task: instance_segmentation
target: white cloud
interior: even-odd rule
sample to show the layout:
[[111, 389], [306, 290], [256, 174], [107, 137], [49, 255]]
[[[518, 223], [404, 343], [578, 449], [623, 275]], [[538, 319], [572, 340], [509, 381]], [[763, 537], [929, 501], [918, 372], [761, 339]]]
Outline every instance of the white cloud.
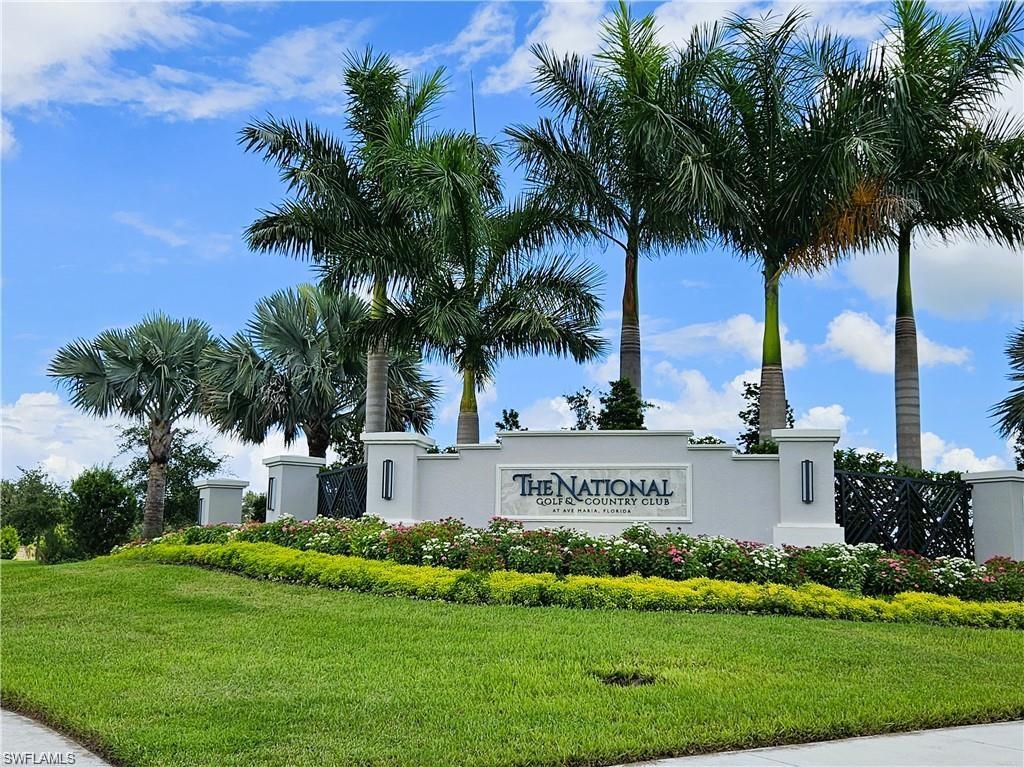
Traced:
[[[213, 76], [157, 63], [145, 72], [119, 66], [118, 54], [139, 49], [163, 52], [242, 34], [232, 27], [212, 21], [192, 11], [188, 5], [173, 3], [52, 3], [14, 3], [4, 8], [3, 53], [3, 91], [6, 108], [41, 110], [52, 104], [128, 105], [145, 113], [172, 119], [202, 119], [250, 109], [267, 100], [300, 98], [329, 102], [336, 101], [341, 91], [341, 54], [361, 41], [370, 27], [368, 22], [335, 21], [324, 25], [288, 31], [264, 44], [243, 61], [238, 76]], [[220, 63], [218, 70], [229, 70], [235, 62]]]
[[925, 468], [941, 472], [951, 471], [972, 472], [989, 471], [1009, 468], [1009, 463], [1005, 458], [995, 455], [984, 457], [978, 457], [971, 448], [961, 447], [945, 440], [931, 432], [924, 432], [921, 439], [922, 455], [922, 462]]
[[[764, 323], [757, 321], [749, 314], [739, 314], [722, 321], [693, 324], [649, 335], [644, 343], [646, 348], [675, 358], [730, 353], [738, 353], [752, 361], [760, 361], [761, 355]], [[787, 340], [787, 328], [784, 324], [780, 327], [783, 351], [783, 363], [790, 368], [800, 367], [807, 361], [806, 346], [801, 342]]]
[[[2, 476], [9, 479], [18, 476], [18, 467], [31, 468], [40, 465], [58, 481], [66, 483], [84, 469], [96, 465], [112, 464], [117, 468], [126, 464], [126, 457], [117, 457], [118, 425], [128, 425], [126, 420], [118, 418], [98, 419], [78, 411], [53, 392], [23, 393], [13, 404], [4, 403], [0, 411], [0, 437], [3, 445]], [[248, 445], [214, 430], [207, 422], [195, 419], [184, 419], [179, 426], [195, 429], [199, 437], [210, 441], [213, 450], [218, 454], [228, 455], [230, 460], [221, 472], [221, 476], [237, 476], [250, 482], [250, 489], [261, 491], [267, 483], [267, 471], [261, 459], [276, 454], [306, 454], [306, 445], [303, 437], [286, 449], [281, 432], [271, 434], [263, 445]], [[335, 457], [329, 454], [328, 462]]]
[[[879, 373], [892, 373], [894, 366], [894, 350], [895, 344], [894, 321], [893, 317], [884, 328], [866, 314], [847, 310], [833, 319], [829, 324], [824, 348], [832, 350], [854, 362], [859, 368]], [[967, 364], [970, 359], [970, 350], [964, 347], [951, 347], [934, 342], [918, 331], [918, 346], [919, 364], [923, 367], [945, 364], [961, 366]]]
[[838, 404], [833, 404], [826, 406], [814, 406], [794, 420], [794, 427], [800, 429], [838, 429], [845, 434], [851, 417], [845, 414], [843, 406]]
[[620, 363], [618, 351], [608, 355], [606, 359], [599, 363], [586, 365], [586, 370], [589, 377], [593, 382], [601, 386], [608, 386], [609, 382], [620, 379]]
[[466, 26], [452, 40], [428, 46], [418, 52], [396, 54], [395, 59], [404, 69], [415, 70], [441, 57], [457, 59], [459, 66], [468, 67], [486, 57], [511, 52], [515, 41], [515, 15], [509, 2], [486, 2], [477, 7]]
[[535, 430], [548, 430], [567, 429], [575, 424], [575, 419], [564, 397], [553, 397], [538, 400], [523, 410], [520, 419], [521, 424], [528, 429]]
[[699, 436], [708, 432], [713, 432], [731, 441], [742, 425], [737, 413], [746, 405], [743, 399], [744, 381], [759, 381], [759, 370], [749, 370], [716, 388], [700, 371], [691, 369], [679, 370], [664, 360], [653, 367], [654, 377], [658, 384], [671, 387], [679, 392], [674, 400], [644, 397], [658, 406], [646, 413], [645, 422], [650, 429], [693, 429]]
[[5, 4], [3, 32], [3, 91], [6, 109], [43, 108], [52, 103], [107, 104], [126, 103], [149, 113], [186, 119], [207, 117], [252, 106], [267, 95], [267, 89], [260, 84], [224, 80], [157, 65], [147, 75], [117, 67], [116, 54], [140, 48], [162, 51], [193, 45], [211, 38], [223, 38], [239, 34], [236, 30], [192, 12], [187, 5], [174, 3], [35, 3]]
[[[937, 239], [915, 240], [912, 252], [912, 275], [915, 306], [949, 318], [961, 319], [980, 318], [992, 311], [1009, 311], [1019, 316], [1024, 298], [1024, 256], [1018, 251], [980, 241], [961, 239], [945, 243]], [[856, 258], [843, 267], [845, 274], [852, 283], [872, 297], [894, 306], [897, 269], [897, 259], [892, 251], [870, 253]]]
[[154, 225], [148, 222], [141, 216], [135, 213], [124, 211], [118, 211], [113, 214], [113, 218], [120, 223], [124, 224], [149, 237], [154, 238], [173, 247], [180, 247], [188, 243], [187, 239], [174, 231]]
[[0, 157], [13, 157], [17, 150], [17, 141], [14, 134], [13, 126], [9, 120], [5, 117], [0, 117]]
[[34, 2], [5, 4], [3, 32], [3, 88], [6, 105], [12, 107], [46, 101], [77, 83], [94, 81], [99, 71], [109, 68], [113, 53], [143, 46], [165, 49], [192, 43], [211, 33], [227, 33], [230, 29], [190, 12], [185, 5], [165, 3], [60, 3]]
[[778, 17], [796, 8], [808, 13], [812, 24], [831, 27], [842, 34], [859, 40], [871, 40], [878, 36], [882, 27], [883, 16], [887, 9], [885, 4], [865, 2], [848, 3], [832, 2], [778, 2], [767, 4], [758, 2], [719, 0], [712, 2], [694, 2], [690, 0], [671, 0], [658, 6], [654, 12], [661, 28], [660, 39], [667, 43], [681, 46], [688, 38], [694, 26], [725, 20], [731, 15], [760, 16], [770, 11]]
[[[114, 220], [133, 229], [143, 235], [175, 248], [187, 247], [192, 253], [202, 259], [213, 260], [229, 255], [236, 246], [236, 236], [224, 233], [199, 232], [195, 230], [186, 222], [176, 221], [173, 226], [164, 226], [153, 223], [145, 217], [132, 211], [117, 211], [112, 216]], [[169, 263], [168, 259], [159, 256], [146, 255], [134, 257], [130, 260], [113, 262], [110, 266], [111, 271], [146, 271], [151, 267]]]
[[560, 54], [572, 52], [588, 54], [597, 50], [600, 38], [600, 22], [605, 13], [605, 3], [601, 0], [586, 0], [582, 2], [559, 2], [555, 0], [548, 0], [531, 19], [532, 26], [521, 43], [503, 63], [489, 68], [482, 85], [483, 93], [507, 93], [528, 85], [533, 76], [536, 60], [530, 49], [534, 45], [545, 45]]
[[364, 38], [370, 27], [368, 22], [354, 22], [343, 19], [320, 26], [300, 28], [280, 35], [259, 48], [248, 58], [247, 71], [252, 81], [269, 87], [279, 99], [303, 98], [315, 101], [327, 98], [339, 98], [342, 94], [342, 54]]

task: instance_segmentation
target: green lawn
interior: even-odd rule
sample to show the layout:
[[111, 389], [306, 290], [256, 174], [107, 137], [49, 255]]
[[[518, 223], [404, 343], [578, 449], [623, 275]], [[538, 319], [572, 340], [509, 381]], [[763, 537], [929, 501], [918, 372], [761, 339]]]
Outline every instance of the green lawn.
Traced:
[[[2, 682], [4, 704], [41, 715], [126, 765], [240, 765], [603, 765], [655, 756], [1024, 716], [1024, 632], [723, 615], [465, 606], [268, 583], [194, 568], [109, 561], [47, 567], [9, 562], [2, 566]], [[596, 675], [637, 670], [657, 678], [650, 686], [608, 686]]]

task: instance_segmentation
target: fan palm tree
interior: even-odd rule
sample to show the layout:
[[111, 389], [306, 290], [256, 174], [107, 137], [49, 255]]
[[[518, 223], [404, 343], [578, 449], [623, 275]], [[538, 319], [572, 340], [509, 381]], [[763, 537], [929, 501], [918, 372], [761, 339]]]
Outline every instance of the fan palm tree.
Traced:
[[[410, 250], [403, 245], [415, 223], [404, 209], [393, 205], [382, 178], [366, 171], [365, 158], [386, 129], [393, 129], [396, 122], [408, 127], [402, 140], [412, 143], [419, 137], [424, 121], [443, 92], [441, 69], [415, 82], [386, 55], [376, 56], [369, 49], [361, 56], [350, 55], [344, 72], [347, 120], [351, 141], [348, 145], [313, 124], [270, 118], [251, 122], [242, 132], [240, 141], [247, 151], [256, 151], [277, 166], [291, 196], [252, 224], [245, 233], [251, 249], [278, 252], [320, 263], [329, 262], [339, 290], [366, 287], [371, 291], [370, 316], [381, 320], [390, 290], [400, 290], [422, 270], [422, 265], [409, 260]], [[387, 424], [388, 349], [376, 342], [367, 349], [366, 431], [384, 431]], [[343, 245], [348, 241], [364, 242], [358, 256]]]
[[401, 138], [405, 130], [398, 130], [399, 140], [379, 143], [374, 161], [403, 176], [404, 183], [390, 186], [401, 199], [398, 203], [426, 223], [414, 237], [407, 238], [405, 248], [420, 250], [422, 263], [433, 258], [437, 268], [420, 276], [405, 300], [392, 302], [388, 313], [391, 323], [379, 323], [375, 328], [396, 343], [425, 342], [427, 349], [457, 369], [463, 381], [457, 432], [458, 444], [479, 443], [478, 391], [494, 378], [497, 363], [502, 357], [548, 353], [588, 362], [603, 352], [604, 340], [597, 334], [600, 306], [596, 293], [602, 282], [595, 267], [561, 256], [541, 258], [537, 254], [552, 242], [587, 231], [587, 224], [550, 199], [532, 197], [504, 206], [498, 172], [501, 159], [497, 147], [466, 133], [442, 133], [411, 149]]
[[1014, 439], [1017, 464], [1019, 470], [1023, 468], [1024, 460], [1024, 323], [1010, 335], [1006, 348], [1006, 354], [1011, 368], [1010, 379], [1015, 385], [1008, 396], [994, 407], [992, 411], [997, 418], [1000, 436], [1009, 439]]
[[870, 110], [877, 82], [862, 71], [849, 43], [826, 33], [806, 38], [801, 32], [804, 15], [793, 11], [780, 19], [770, 15], [756, 19], [732, 18], [726, 28], [728, 64], [714, 69], [715, 112], [721, 114], [719, 142], [713, 149], [730, 195], [720, 195], [715, 206], [706, 207], [709, 224], [722, 240], [759, 267], [765, 292], [758, 431], [761, 442], [770, 441], [772, 429], [785, 428], [787, 407], [780, 328], [779, 287], [783, 276], [795, 270], [814, 272], [853, 248], [872, 242], [900, 203], [871, 171], [885, 159], [883, 123]]
[[91, 340], [79, 339], [61, 348], [50, 364], [48, 374], [69, 388], [73, 406], [101, 418], [115, 413], [143, 423], [148, 427], [148, 475], [142, 534], [147, 539], [161, 535], [163, 530], [167, 464], [176, 420], [197, 413], [199, 405], [199, 374], [201, 357], [214, 344], [208, 325], [198, 320], [174, 320], [162, 314], [153, 314], [130, 328], [108, 330]]
[[890, 183], [903, 196], [917, 203], [890, 233], [898, 257], [895, 339], [895, 403], [898, 462], [912, 469], [922, 469], [918, 351], [911, 278], [911, 253], [915, 233], [982, 236], [992, 241], [1015, 245], [1024, 239], [1024, 211], [1021, 191], [1024, 187], [1024, 120], [992, 114], [991, 106], [1008, 79], [1024, 71], [1021, 36], [1024, 31], [1024, 5], [1003, 1], [986, 22], [947, 18], [927, 8], [923, 0], [897, 0], [888, 25], [891, 42], [879, 54], [887, 85], [883, 106], [893, 146]]
[[[286, 445], [293, 443], [300, 433], [305, 434], [309, 456], [324, 457], [331, 442], [364, 415], [367, 371], [360, 331], [370, 311], [366, 301], [353, 294], [335, 294], [309, 284], [274, 293], [258, 303], [245, 331], [209, 349], [203, 361], [203, 411], [217, 427], [251, 443], [261, 444], [272, 429], [282, 428]], [[438, 393], [436, 382], [423, 376], [418, 358], [412, 353], [392, 353], [388, 369], [390, 390], [385, 429], [404, 430], [408, 426], [423, 432], [430, 425]]]
[[679, 139], [682, 123], [669, 124], [663, 104], [670, 95], [664, 73], [673, 60], [670, 49], [658, 42], [653, 14], [636, 19], [623, 1], [603, 27], [601, 51], [591, 61], [575, 53], [562, 57], [542, 46], [532, 48], [539, 61], [534, 81], [541, 105], [554, 111], [553, 118], [542, 118], [535, 127], [516, 126], [507, 130], [527, 171], [527, 179], [539, 192], [561, 202], [590, 223], [599, 238], [620, 248], [624, 254], [624, 280], [620, 340], [620, 375], [641, 392], [641, 357], [638, 270], [640, 257], [697, 240], [702, 232], [696, 215], [680, 215], [680, 200], [667, 193], [670, 178], [679, 183], [684, 175], [694, 182], [687, 205], [702, 195], [716, 193], [714, 179], [704, 172], [705, 157], [693, 153], [694, 165], [686, 171], [670, 163], [664, 149], [666, 132], [671, 129]]

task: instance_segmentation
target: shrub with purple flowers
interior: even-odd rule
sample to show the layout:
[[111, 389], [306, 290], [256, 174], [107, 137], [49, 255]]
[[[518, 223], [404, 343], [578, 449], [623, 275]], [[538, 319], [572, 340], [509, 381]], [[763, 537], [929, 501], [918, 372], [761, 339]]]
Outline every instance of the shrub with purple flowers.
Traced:
[[749, 583], [796, 585], [814, 583], [872, 596], [888, 596], [906, 592], [926, 592], [975, 600], [1024, 601], [1024, 563], [997, 556], [982, 565], [958, 557], [925, 558], [911, 552], [890, 553], [873, 544], [828, 544], [810, 548], [779, 547], [716, 536], [691, 536], [678, 529], [660, 533], [645, 524], [632, 525], [616, 536], [596, 536], [565, 528], [526, 530], [519, 521], [495, 517], [485, 529], [471, 528], [459, 519], [421, 522], [411, 526], [391, 525], [379, 518], [298, 520], [285, 516], [273, 522], [193, 527], [163, 536], [166, 542], [186, 544], [241, 542], [267, 542], [296, 549], [412, 564], [487, 572], [506, 569], [526, 573], [549, 573], [556, 576], [583, 575], [596, 577], [638, 575], [680, 580], [702, 577]]

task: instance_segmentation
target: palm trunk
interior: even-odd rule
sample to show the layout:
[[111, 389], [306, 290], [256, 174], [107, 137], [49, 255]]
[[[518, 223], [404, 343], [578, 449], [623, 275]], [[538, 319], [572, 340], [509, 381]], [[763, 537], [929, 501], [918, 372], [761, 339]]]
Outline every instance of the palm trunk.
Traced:
[[898, 239], [898, 270], [895, 333], [895, 402], [897, 462], [908, 468], [918, 470], [922, 468], [918, 347], [912, 297], [910, 265], [912, 226], [906, 223], [900, 227]]
[[[368, 432], [380, 432], [387, 431], [387, 408], [389, 355], [387, 349], [376, 343], [367, 353], [367, 383], [364, 430]], [[370, 307], [370, 315], [372, 319], [379, 319], [384, 316], [386, 296], [386, 281], [379, 279], [374, 283], [373, 294]]]
[[765, 324], [763, 336], [762, 361], [759, 406], [759, 441], [763, 443], [771, 440], [771, 430], [786, 428], [786, 396], [784, 376], [782, 364], [781, 341], [779, 325], [779, 283], [777, 278], [766, 270], [765, 281]]
[[632, 384], [639, 396], [641, 392], [641, 361], [640, 328], [638, 298], [638, 245], [630, 234], [627, 241], [625, 264], [625, 276], [622, 303], [622, 314], [620, 338], [620, 379], [626, 379]]
[[467, 368], [463, 373], [463, 390], [457, 428], [457, 444], [476, 444], [480, 442], [479, 431], [479, 418], [476, 394], [476, 381], [474, 372]]
[[306, 438], [308, 451], [308, 456], [313, 457], [326, 458], [326, 453], [330, 443], [330, 434], [328, 428], [321, 426], [305, 426], [304, 430]]
[[150, 425], [148, 448], [148, 477], [142, 529], [142, 537], [148, 540], [161, 536], [163, 532], [167, 463], [169, 455], [172, 433], [170, 425], [167, 421], [153, 420]]

